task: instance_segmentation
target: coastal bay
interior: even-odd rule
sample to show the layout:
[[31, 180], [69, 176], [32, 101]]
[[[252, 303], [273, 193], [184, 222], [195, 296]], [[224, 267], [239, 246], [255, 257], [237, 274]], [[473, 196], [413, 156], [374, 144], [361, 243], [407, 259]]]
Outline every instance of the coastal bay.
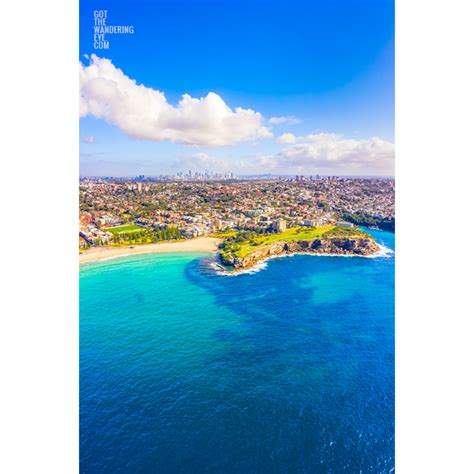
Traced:
[[[266, 271], [242, 273], [235, 279], [213, 269], [214, 254], [177, 251], [145, 254], [80, 266], [81, 463], [85, 472], [119, 472], [125, 464], [131, 472], [208, 472], [211, 464], [217, 472], [227, 472], [229, 466], [238, 466], [237, 472], [391, 472], [394, 466], [394, 254], [372, 258], [313, 257], [305, 255], [267, 260]], [[369, 230], [379, 245], [394, 250], [394, 233]]]
[[357, 229], [337, 227], [332, 225], [318, 228], [305, 228], [297, 227], [284, 232], [261, 235], [233, 232], [214, 236], [129, 246], [100, 246], [81, 251], [79, 257], [80, 264], [85, 263], [139, 254], [176, 252], [203, 252], [217, 254], [220, 262], [229, 269], [238, 270], [247, 269], [266, 259], [278, 256], [302, 253], [311, 253], [321, 255], [359, 255], [366, 256], [377, 252], [379, 247], [370, 235]]

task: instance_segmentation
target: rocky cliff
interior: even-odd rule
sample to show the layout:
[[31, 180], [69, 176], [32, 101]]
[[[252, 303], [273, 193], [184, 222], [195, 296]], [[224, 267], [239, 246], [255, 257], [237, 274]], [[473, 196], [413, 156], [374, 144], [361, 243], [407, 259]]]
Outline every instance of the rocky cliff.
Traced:
[[276, 242], [255, 250], [248, 255], [242, 258], [236, 257], [229, 254], [220, 254], [221, 261], [228, 266], [232, 266], [236, 269], [243, 269], [251, 267], [260, 261], [270, 257], [286, 254], [305, 253], [345, 255], [369, 255], [377, 252], [379, 248], [374, 239], [368, 236], [362, 237], [331, 237], [307, 240], [297, 240], [286, 242]]

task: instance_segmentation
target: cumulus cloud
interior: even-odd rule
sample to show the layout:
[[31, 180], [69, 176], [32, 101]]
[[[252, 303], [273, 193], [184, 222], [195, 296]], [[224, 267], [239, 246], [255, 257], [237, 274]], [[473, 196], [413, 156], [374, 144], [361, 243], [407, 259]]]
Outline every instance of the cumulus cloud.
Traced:
[[160, 141], [167, 140], [176, 143], [199, 146], [220, 146], [238, 143], [244, 141], [272, 137], [270, 128], [263, 126], [263, 117], [259, 112], [238, 107], [233, 111], [220, 96], [212, 92], [202, 98], [194, 98], [187, 94], [183, 95], [178, 105], [174, 106], [168, 102], [163, 92], [143, 85], [128, 77], [108, 59], [100, 58], [93, 54], [90, 58], [90, 64], [86, 66], [80, 63], [80, 117], [91, 115], [118, 127], [129, 136], [138, 139]]
[[305, 141], [283, 149], [274, 156], [275, 165], [286, 169], [303, 170], [322, 172], [329, 170], [333, 172], [340, 172], [344, 174], [369, 174], [392, 175], [394, 170], [394, 145], [377, 137], [365, 140], [348, 139], [335, 134], [327, 133], [319, 133], [296, 138], [300, 141]]
[[272, 124], [286, 124], [290, 125], [297, 124], [301, 122], [301, 120], [296, 117], [292, 116], [283, 116], [279, 117], [272, 117], [269, 119], [269, 123]]
[[297, 139], [295, 135], [290, 133], [284, 133], [277, 138], [277, 143], [282, 144], [290, 144], [295, 143]]
[[202, 171], [206, 169], [218, 171], [232, 171], [244, 174], [252, 173], [311, 174], [368, 175], [388, 176], [394, 174], [394, 144], [375, 137], [364, 140], [348, 139], [332, 133], [319, 133], [299, 137], [295, 137], [296, 143], [286, 147], [275, 154], [262, 154], [242, 156], [240, 158], [220, 157], [211, 156], [206, 153], [199, 153], [183, 156], [177, 159], [174, 164], [174, 168]]

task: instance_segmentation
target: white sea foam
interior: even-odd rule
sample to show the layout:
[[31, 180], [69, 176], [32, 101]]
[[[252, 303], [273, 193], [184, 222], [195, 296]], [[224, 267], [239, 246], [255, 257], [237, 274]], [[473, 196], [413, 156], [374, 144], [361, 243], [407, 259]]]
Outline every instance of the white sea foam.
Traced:
[[269, 258], [259, 261], [259, 262], [253, 266], [249, 268], [241, 270], [239, 270], [229, 273], [228, 272], [229, 276], [236, 276], [242, 274], [250, 274], [257, 273], [267, 268], [267, 262]]
[[366, 256], [366, 257], [371, 258], [378, 258], [382, 257], [383, 258], [387, 258], [394, 254], [394, 251], [386, 246], [381, 244], [377, 244], [379, 248], [379, 250], [375, 253], [371, 255]]
[[259, 262], [255, 265], [249, 268], [242, 270], [229, 270], [217, 263], [211, 263], [210, 266], [216, 270], [216, 274], [220, 276], [224, 276], [231, 277], [240, 275], [245, 274], [251, 274], [256, 273], [263, 270], [267, 267], [267, 259], [266, 259]]

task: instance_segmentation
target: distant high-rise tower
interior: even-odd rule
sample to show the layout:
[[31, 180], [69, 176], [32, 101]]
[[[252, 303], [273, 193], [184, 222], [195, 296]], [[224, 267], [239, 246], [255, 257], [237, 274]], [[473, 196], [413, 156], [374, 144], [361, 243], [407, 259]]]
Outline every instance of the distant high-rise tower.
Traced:
[[137, 190], [140, 195], [142, 192], [142, 182], [138, 182], [137, 185]]

